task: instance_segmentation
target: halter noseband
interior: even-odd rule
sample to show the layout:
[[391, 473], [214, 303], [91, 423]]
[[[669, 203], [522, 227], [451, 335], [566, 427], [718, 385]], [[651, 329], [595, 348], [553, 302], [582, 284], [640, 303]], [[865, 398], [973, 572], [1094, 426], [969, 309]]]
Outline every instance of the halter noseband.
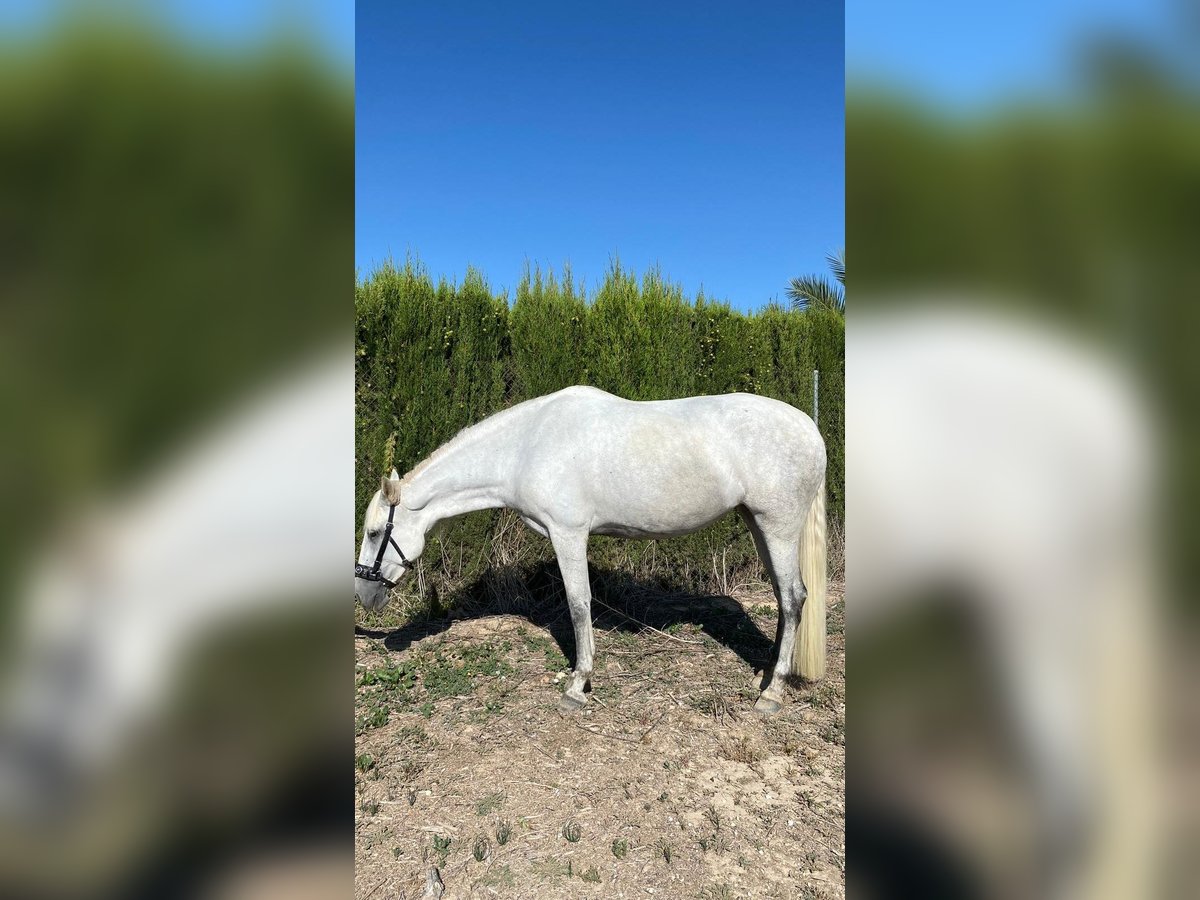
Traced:
[[374, 563], [369, 567], [355, 563], [355, 577], [368, 581], [378, 581], [391, 588], [397, 583], [384, 577], [381, 572], [381, 565], [389, 543], [394, 548], [405, 568], [412, 568], [411, 564], [392, 537], [395, 504], [391, 504], [389, 508], [388, 518]]

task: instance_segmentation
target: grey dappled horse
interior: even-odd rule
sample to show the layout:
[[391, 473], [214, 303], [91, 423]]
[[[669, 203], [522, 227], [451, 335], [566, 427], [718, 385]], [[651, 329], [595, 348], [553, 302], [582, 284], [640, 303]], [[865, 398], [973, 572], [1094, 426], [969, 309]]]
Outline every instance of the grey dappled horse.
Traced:
[[[440, 521], [478, 509], [513, 508], [530, 528], [552, 541], [567, 592], [576, 640], [576, 667], [559, 707], [568, 712], [583, 706], [595, 655], [586, 546], [591, 533], [646, 539], [683, 535], [705, 527], [730, 510], [738, 509], [749, 527], [772, 582], [780, 609], [774, 666], [755, 708], [764, 714], [779, 711], [785, 677], [794, 667], [804, 678], [819, 678], [824, 672], [825, 560], [823, 490], [827, 451], [811, 418], [783, 402], [743, 393], [646, 402], [627, 401], [594, 388], [577, 386], [515, 405], [463, 431], [402, 478], [393, 469], [367, 507], [354, 594], [369, 611], [386, 606], [389, 588], [403, 577], [423, 551], [427, 533]], [[813, 593], [803, 629], [800, 620], [806, 605], [806, 579]]]

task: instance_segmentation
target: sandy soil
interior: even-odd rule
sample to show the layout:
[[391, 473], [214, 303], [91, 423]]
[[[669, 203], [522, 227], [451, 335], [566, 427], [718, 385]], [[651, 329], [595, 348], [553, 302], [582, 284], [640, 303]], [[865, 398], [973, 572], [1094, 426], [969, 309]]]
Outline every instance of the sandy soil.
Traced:
[[391, 630], [358, 629], [356, 639], [356, 897], [421, 898], [430, 867], [438, 867], [447, 898], [488, 897], [844, 898], [844, 657], [842, 593], [835, 585], [829, 597], [829, 675], [820, 685], [791, 685], [783, 712], [764, 720], [751, 710], [775, 625], [775, 601], [765, 590], [714, 598], [672, 597], [623, 613], [597, 608], [597, 662], [589, 703], [581, 712], [566, 717], [556, 709], [573, 644], [565, 609], [529, 616], [500, 615], [417, 624]]

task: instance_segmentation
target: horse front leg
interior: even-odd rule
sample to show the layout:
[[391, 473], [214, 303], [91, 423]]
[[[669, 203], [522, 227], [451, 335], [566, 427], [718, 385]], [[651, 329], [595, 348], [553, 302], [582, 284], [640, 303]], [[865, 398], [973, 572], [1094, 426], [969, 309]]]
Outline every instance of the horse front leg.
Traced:
[[560, 710], [570, 713], [579, 709], [586, 703], [585, 691], [592, 689], [590, 682], [593, 669], [594, 640], [590, 608], [591, 600], [587, 558], [587, 532], [559, 532], [552, 530], [550, 537], [555, 550], [567, 595], [574, 630], [576, 649], [575, 667], [567, 688], [559, 703]]

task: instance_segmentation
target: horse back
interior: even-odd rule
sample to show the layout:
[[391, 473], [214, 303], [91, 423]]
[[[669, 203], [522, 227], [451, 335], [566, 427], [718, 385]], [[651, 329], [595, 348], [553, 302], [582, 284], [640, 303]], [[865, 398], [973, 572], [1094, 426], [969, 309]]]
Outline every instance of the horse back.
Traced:
[[523, 493], [537, 504], [599, 532], [636, 536], [679, 534], [699, 529], [737, 506], [773, 496], [797, 496], [803, 480], [824, 476], [824, 448], [809, 417], [787, 404], [754, 395], [738, 394], [643, 402], [627, 401], [594, 389], [573, 388], [550, 397], [530, 426], [522, 461]]

